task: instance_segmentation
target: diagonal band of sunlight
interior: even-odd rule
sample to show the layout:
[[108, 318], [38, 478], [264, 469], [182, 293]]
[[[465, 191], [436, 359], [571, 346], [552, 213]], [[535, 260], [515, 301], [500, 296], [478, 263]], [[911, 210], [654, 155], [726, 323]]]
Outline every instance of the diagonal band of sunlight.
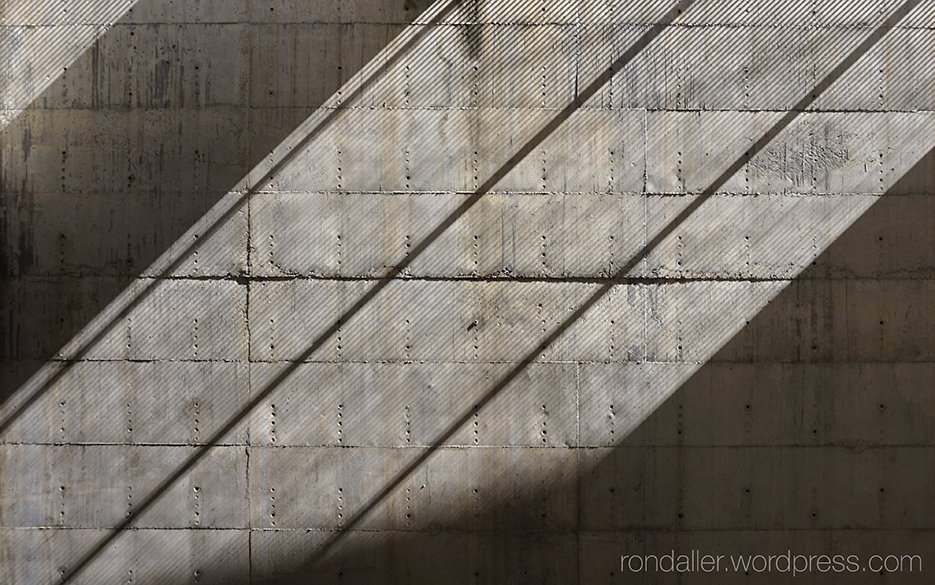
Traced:
[[[865, 53], [921, 1], [908, 0], [896, 10], [807, 94], [706, 188], [700, 192], [698, 197], [682, 211], [636, 253], [569, 316], [546, 336], [537, 347], [529, 352], [505, 375], [487, 390], [473, 407], [469, 408], [444, 431], [438, 435], [426, 449], [389, 482], [324, 543], [308, 561], [307, 566], [313, 566], [325, 558], [328, 552], [372, 510], [425, 462], [462, 427], [469, 424], [475, 414], [489, 403], [531, 363], [622, 280], [667, 237], [719, 189], [755, 155], [761, 151], [804, 110], [808, 107]], [[567, 109], [538, 134], [494, 176], [499, 180], [510, 163], [514, 164], [546, 137], [544, 132], [558, 125], [571, 114]], [[674, 9], [665, 18], [672, 18], [693, 0], [687, 0]], [[606, 81], [620, 64], [619, 61], [596, 81]], [[592, 84], [579, 97], [589, 98], [599, 88]], [[574, 103], [580, 104], [584, 100], [576, 99]], [[491, 188], [489, 180], [483, 187]], [[636, 44], [643, 44], [645, 37]]]
[[0, 132], [53, 83], [55, 79], [137, 4], [139, 0], [87, 0], [83, 2], [69, 2], [67, 6], [55, 7], [50, 3], [21, 0], [0, 0]]
[[[694, 0], [682, 0], [579, 94], [481, 186], [411, 251], [410, 255], [388, 271], [334, 323], [315, 340], [252, 400], [188, 458], [181, 466], [154, 489], [137, 508], [135, 514], [114, 528], [78, 562], [62, 580], [66, 583], [72, 579], [141, 514], [186, 473], [218, 442], [292, 374], [302, 362], [316, 352], [345, 323], [351, 319], [477, 202], [576, 111], [687, 8]], [[762, 150], [805, 109], [912, 9], [921, 0], [908, 0], [873, 32], [817, 85], [702, 192], [699, 197], [681, 212], [607, 280], [602, 286], [541, 342], [539, 347], [528, 354], [446, 430], [439, 435], [430, 446], [383, 488], [316, 552], [309, 563], [314, 564], [323, 558], [334, 545], [407, 477], [420, 466], [449, 438], [516, 378], [539, 353], [554, 342], [603, 297], [641, 261], [721, 187], [755, 155]]]
[[[173, 484], [184, 476], [216, 444], [290, 376], [300, 364], [317, 351], [348, 321], [357, 314], [400, 273], [427, 250], [455, 221], [466, 213], [509, 172], [588, 100], [620, 70], [666, 29], [695, 0], [681, 0], [599, 76], [582, 91], [545, 126], [476, 190], [410, 252], [406, 258], [394, 266], [315, 340], [273, 380], [236, 414], [190, 455], [188, 459], [163, 481], [136, 507], [132, 515], [113, 528], [63, 576], [62, 583], [69, 583], [124, 530], [130, 527], [137, 518], [154, 504]], [[210, 224], [212, 232], [243, 203], [265, 178], [283, 168], [301, 148], [330, 123], [340, 110], [332, 110], [295, 146], [286, 146], [288, 153], [268, 170], [256, 170], [251, 191], [224, 205], [219, 205], [225, 210]], [[111, 319], [111, 324], [130, 311], [154, 284], [150, 283]], [[458, 0], [453, 1], [427, 15], [432, 22], [439, 20], [456, 5]], [[80, 351], [82, 355], [108, 331], [110, 324], [84, 344]], [[410, 38], [405, 40], [401, 49], [409, 46], [429, 27], [423, 26]], [[180, 254], [164, 271], [169, 272], [183, 260], [184, 254]], [[65, 372], [63, 366], [43, 388], [48, 388]], [[38, 391], [27, 400], [26, 407], [36, 401], [42, 392]], [[373, 505], [370, 505], [353, 518], [352, 523], [359, 520]], [[0, 433], [10, 426], [12, 416], [0, 425]], [[402, 54], [400, 50], [394, 52], [388, 63]], [[348, 100], [363, 91], [363, 83]], [[411, 467], [406, 469], [406, 476], [415, 468]], [[395, 486], [404, 475], [390, 485]], [[444, 434], [449, 437], [454, 430]], [[427, 458], [427, 453], [417, 464]], [[195, 245], [190, 243], [186, 251]], [[68, 363], [78, 360], [78, 356]]]
[[438, 22], [454, 9], [461, 0], [449, 0], [429, 8], [387, 47], [385, 60], [374, 59], [348, 82], [347, 86], [354, 88], [341, 99], [332, 98], [298, 128], [247, 176], [248, 188], [228, 193], [204, 216], [208, 227], [199, 233], [198, 222], [182, 235], [177, 242], [149, 267], [145, 273], [159, 276], [142, 279], [137, 279], [58, 352], [57, 356], [37, 371], [18, 391], [25, 395], [0, 422], [0, 436], [74, 365], [78, 362], [144, 299], [150, 294], [158, 282], [158, 277], [170, 274], [177, 269], [199, 244], [196, 237], [200, 235], [202, 241], [208, 239], [248, 201], [261, 187], [266, 178], [274, 175], [287, 166], [304, 147], [330, 126], [342, 112], [341, 101], [350, 102], [371, 87], [379, 77]]

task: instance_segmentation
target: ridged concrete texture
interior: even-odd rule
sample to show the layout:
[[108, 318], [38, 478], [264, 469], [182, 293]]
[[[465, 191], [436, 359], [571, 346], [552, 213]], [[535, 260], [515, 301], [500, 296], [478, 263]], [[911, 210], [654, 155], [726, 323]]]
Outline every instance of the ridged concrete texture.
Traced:
[[[935, 547], [935, 8], [931, 0], [744, 1], [658, 0], [371, 0], [294, 2], [275, 0], [0, 0], [0, 381], [0, 581], [11, 584], [190, 583], [777, 583], [792, 578], [781, 554], [812, 563], [794, 578], [801, 583], [928, 583]], [[667, 572], [658, 557], [723, 556], [716, 574], [695, 563]], [[740, 555], [775, 557], [735, 569]]]

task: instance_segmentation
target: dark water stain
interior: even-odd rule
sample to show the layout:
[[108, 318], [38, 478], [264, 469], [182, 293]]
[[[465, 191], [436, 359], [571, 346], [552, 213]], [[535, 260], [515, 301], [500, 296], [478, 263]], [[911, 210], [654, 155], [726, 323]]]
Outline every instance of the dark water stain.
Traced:
[[467, 23], [462, 29], [462, 33], [467, 50], [468, 58], [473, 61], [479, 61], [483, 55], [483, 32], [485, 28], [480, 22], [481, 8], [481, 3], [485, 0], [469, 0], [464, 10]]

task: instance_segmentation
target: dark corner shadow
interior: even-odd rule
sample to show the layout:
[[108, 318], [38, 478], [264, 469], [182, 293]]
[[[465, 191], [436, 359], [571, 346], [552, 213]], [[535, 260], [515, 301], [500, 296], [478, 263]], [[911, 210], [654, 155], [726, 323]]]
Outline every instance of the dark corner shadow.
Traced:
[[[171, 486], [198, 462], [223, 437], [289, 376], [346, 322], [352, 318], [446, 231], [452, 224], [472, 207], [537, 146], [589, 99], [617, 72], [665, 29], [693, 0], [680, 0], [636, 42], [585, 88], [547, 124], [543, 127], [415, 247], [411, 249], [407, 257], [394, 266], [351, 306], [326, 330], [310, 343], [306, 349], [253, 397], [236, 415], [231, 418], [150, 493], [144, 497], [136, 509], [138, 515], [144, 512]], [[368, 503], [348, 520], [347, 526], [352, 527], [458, 430], [469, 418], [472, 411], [468, 411], [438, 437], [433, 444], [403, 470]], [[114, 527], [63, 576], [62, 583], [69, 582], [78, 574], [126, 529], [131, 526], [137, 516], [128, 516], [124, 521]], [[474, 409], [482, 408], [526, 368], [538, 352], [534, 351], [515, 367], [479, 400]], [[611, 288], [611, 284], [606, 284], [543, 342], [542, 350], [549, 345]], [[758, 143], [750, 149], [749, 156], [767, 143], [796, 116], [788, 114]], [[274, 174], [287, 163], [309, 138], [307, 136], [268, 172]], [[658, 243], [653, 240], [619, 272], [625, 274]], [[666, 229], [670, 231], [695, 209], [702, 197], [680, 214]], [[345, 532], [336, 533], [333, 539], [317, 552], [323, 556], [340, 541]], [[710, 190], [713, 194], [735, 170], [738, 162], [726, 171]], [[882, 35], [878, 31], [854, 52], [860, 53]], [[433, 23], [455, 6], [453, 1], [435, 16]], [[916, 0], [907, 0], [907, 4], [893, 18], [900, 17]], [[0, 432], [16, 418], [15, 414], [0, 424]], [[347, 99], [355, 98], [368, 81], [364, 81]], [[429, 27], [421, 27], [420, 31], [406, 42], [410, 44]], [[42, 392], [36, 392], [24, 404], [28, 407]], [[396, 59], [390, 58], [386, 66]], [[661, 241], [665, 234], [656, 237]], [[853, 56], [844, 62], [849, 64]], [[826, 80], [820, 87], [828, 85]]]
[[[925, 503], [909, 501], [901, 477], [887, 477], [886, 466], [859, 453], [901, 445], [900, 435], [935, 427], [935, 398], [931, 391], [935, 357], [935, 332], [929, 315], [920, 323], [918, 307], [931, 307], [931, 280], [935, 274], [933, 233], [912, 233], [935, 222], [935, 149], [921, 160], [746, 326], [624, 440], [582, 469], [579, 477], [557, 477], [554, 485], [522, 486], [513, 498], [479, 510], [452, 510], [422, 529], [363, 532], [314, 566], [297, 560], [316, 557], [315, 535], [307, 537], [308, 549], [288, 555], [300, 569], [292, 575], [252, 577], [251, 585], [521, 582], [629, 583], [635, 576], [618, 573], [617, 555], [648, 538], [646, 553], [661, 553], [710, 529], [707, 547], [736, 544], [718, 530], [855, 530], [874, 530], [876, 508], [848, 505], [828, 510], [841, 498], [877, 503], [885, 486], [892, 513], [883, 521], [884, 528], [894, 531], [909, 529], [904, 511]], [[577, 500], [577, 529], [557, 526], [554, 521]], [[711, 520], [710, 508], [724, 510], [724, 518]], [[249, 582], [245, 575], [230, 574], [230, 582]], [[686, 494], [680, 505], [674, 505], [676, 493]], [[766, 519], [755, 510], [772, 508]], [[651, 582], [660, 575], [645, 574], [640, 577]], [[933, 480], [922, 478], [930, 493]], [[847, 286], [847, 295], [834, 289]]]
[[[111, 302], [136, 277], [145, 270], [315, 110], [429, 6], [429, 0], [357, 0], [360, 5], [372, 4], [380, 10], [359, 10], [381, 16], [360, 24], [179, 24], [161, 15], [157, 24], [126, 16], [97, 40], [2, 131], [0, 245], [0, 402], [4, 401]], [[142, 0], [133, 7], [133, 14], [167, 14], [174, 9], [160, 0]], [[234, 262], [213, 271], [218, 277], [238, 278], [243, 267]], [[336, 15], [345, 2], [329, 0]], [[310, 87], [298, 87], [297, 79], [306, 79]], [[303, 46], [315, 54], [298, 54]]]
[[[472, 557], [487, 562], [492, 558], [499, 559], [499, 562], [513, 566], [524, 561], [503, 544], [515, 540], [510, 532], [497, 531], [490, 533], [458, 532], [450, 533], [438, 532], [445, 534], [446, 538], [435, 538], [430, 534], [427, 538], [425, 533], [394, 533], [392, 550], [398, 553], [407, 552], [411, 555], [421, 558], [431, 557], [433, 566], [445, 568], [445, 560], [450, 560], [452, 567], [462, 566], [466, 558], [456, 542], [461, 538], [470, 538], [470, 546]], [[420, 582], [415, 575], [404, 575], [397, 577], [393, 565], [396, 557], [392, 554], [387, 554], [384, 544], [377, 544], [375, 548], [369, 550], [365, 547], [348, 547], [344, 549], [334, 549], [334, 552], [342, 552], [336, 565], [331, 561], [314, 565], [314, 574], [324, 578], [330, 575], [339, 580], [355, 580], [359, 582], [391, 582], [395, 579], [400, 582]], [[488, 517], [497, 521], [495, 525], [513, 527], [517, 532], [530, 526], [530, 519], [536, 517], [542, 502], [554, 501], [550, 494], [560, 494], [564, 491], [570, 494], [576, 494], [579, 488], [578, 482], [556, 482], [555, 489], [547, 490], [548, 494], [536, 499], [536, 506], [527, 506], [521, 498], [519, 503], [493, 507], [479, 513], [479, 518]], [[804, 106], [801, 108], [796, 108], [777, 125], [777, 132], [787, 125]], [[828, 83], [853, 62], [856, 56], [845, 61], [828, 79]], [[772, 133], [757, 143], [751, 152], [762, 148], [776, 133]], [[518, 160], [526, 153], [519, 153], [503, 167], [507, 169]], [[563, 561], [568, 560], [564, 555], [565, 551], [558, 551], [562, 554], [551, 556], [549, 560], [554, 568], [556, 557], [561, 556]], [[356, 572], [359, 576], [362, 566], [368, 574], [358, 578], [352, 576]], [[573, 111], [580, 100], [576, 100], [566, 111]], [[244, 575], [230, 575], [235, 580], [242, 580]], [[735, 169], [732, 167], [725, 172], [725, 176], [730, 176]], [[472, 201], [484, 193], [483, 187], [475, 195]], [[540, 140], [539, 136], [550, 131], [548, 127], [533, 140]], [[110, 536], [102, 543], [101, 547], [105, 546], [114, 536]], [[164, 485], [168, 485], [180, 474], [176, 474]], [[819, 86], [818, 94], [828, 84], [824, 83]], [[219, 191], [215, 194], [218, 198], [227, 191]], [[380, 558], [390, 564], [385, 566], [380, 564]], [[433, 582], [437, 582], [439, 574], [435, 572]], [[422, 544], [410, 542], [411, 539], [418, 539]], [[742, 166], [745, 161], [738, 161], [735, 166]], [[126, 280], [132, 277], [128, 274], [122, 274]], [[360, 300], [365, 303], [372, 295]], [[853, 55], [859, 55], [863, 51], [857, 50]], [[256, 160], [266, 152], [261, 151]], [[455, 521], [452, 526], [462, 526]], [[549, 517], [547, 510], [542, 517]], [[873, 41], [876, 37], [871, 37], [868, 42]], [[180, 473], [190, 465], [186, 464]], [[99, 551], [99, 547], [94, 550], [93, 554]], [[603, 463], [596, 468], [601, 470]], [[861, 48], [869, 46], [866, 42]], [[292, 126], [296, 124], [302, 120], [297, 120]], [[684, 217], [688, 214], [683, 214], [679, 217]], [[442, 545], [446, 540], [448, 545]], [[490, 546], [499, 547], [491, 549]], [[613, 67], [608, 74], [613, 72]], [[578, 558], [577, 553], [573, 558]], [[541, 572], [541, 568], [536, 572]]]
[[[768, 144], [820, 95], [878, 41], [894, 25], [917, 4], [919, 0], [907, 0], [884, 23], [870, 34], [808, 93], [759, 139], [753, 143], [747, 152], [730, 166], [691, 204], [681, 212], [646, 245], [616, 274], [623, 277], [647, 254], [652, 250], [745, 164]], [[419, 255], [455, 219], [461, 215], [541, 141], [626, 62], [636, 54], [664, 28], [666, 22], [671, 22], [691, 0], [682, 0], [666, 16], [661, 23], [654, 26], [610, 67], [583, 91], [549, 123], [482, 185], [453, 213], [415, 248], [411, 256], [402, 265], [394, 267], [390, 275], [382, 280], [342, 315], [337, 324], [351, 317], [389, 282], [393, 275]], [[480, 533], [476, 531], [454, 532], [447, 545], [438, 547], [442, 540], [427, 536], [425, 532], [392, 532], [392, 541], [379, 544], [358, 562], [339, 561], [339, 566], [355, 571], [374, 565], [366, 559], [377, 559], [377, 568], [360, 577], [359, 582], [378, 582], [385, 576], [391, 581], [395, 578], [389, 568], [400, 564], [395, 553], [404, 552], [417, 555], [420, 559], [435, 552], [439, 547], [442, 552], [432, 558], [432, 567], [458, 566], [444, 564], [445, 560], [457, 561], [456, 557], [444, 555], [450, 549], [460, 552], [457, 542], [462, 534], [469, 536], [468, 549], [482, 552], [487, 544], [493, 542], [527, 542], [531, 539], [512, 538], [511, 533], [495, 530]], [[329, 574], [330, 559], [340, 559], [353, 551], [363, 551], [366, 555], [368, 546], [360, 547], [348, 541], [347, 534], [359, 534], [356, 528], [359, 522], [451, 437], [455, 431], [468, 421], [473, 411], [469, 410], [446, 431], [381, 489], [372, 499], [346, 521], [344, 529], [325, 535], [323, 544], [312, 546], [309, 556], [301, 562], [297, 575], [274, 581], [278, 583], [319, 581]], [[542, 349], [550, 345], [574, 322], [611, 288], [614, 282], [609, 281], [579, 307], [573, 314], [542, 341]], [[331, 329], [311, 344], [302, 356], [259, 393], [243, 412], [248, 412], [305, 358], [317, 349], [322, 340], [330, 336], [338, 325], [333, 325]], [[474, 408], [483, 408], [498, 392], [512, 381], [539, 353], [535, 351], [525, 357], [487, 392]], [[143, 508], [148, 507], [164, 489], [173, 483], [202, 456], [205, 450], [201, 449], [163, 483], [144, 501]], [[115, 529], [81, 561], [72, 574], [73, 576], [115, 538], [118, 533], [129, 525], [129, 521]], [[580, 541], [580, 531], [551, 531], [557, 536], [558, 548], [568, 550], [560, 543], [567, 542], [568, 533], [573, 534], [577, 553], [574, 557], [577, 563], [583, 553]], [[508, 518], [512, 510], [526, 514], [523, 506], [513, 505], [502, 511], [499, 506], [491, 506], [497, 528], [504, 526], [504, 518]], [[511, 562], [518, 554], [508, 546], [501, 546], [497, 551], [496, 559], [512, 568], [516, 564]], [[420, 579], [408, 572], [403, 582], [436, 582], [439, 574], [435, 570], [424, 579]], [[424, 547], [418, 544], [408, 548], [402, 545], [411, 535], [430, 543]], [[555, 559], [564, 556], [552, 545], [547, 556], [552, 568], [556, 568]], [[337, 571], [337, 579], [344, 582], [351, 578], [343, 568]], [[557, 490], [544, 490], [549, 493], [561, 493], [561, 485], [569, 486], [567, 482], [556, 481]], [[489, 564], [490, 557], [481, 553], [470, 558], [481, 558], [480, 564]], [[576, 493], [583, 485], [574, 481], [572, 487]], [[535, 498], [542, 502], [551, 501], [548, 495]], [[549, 532], [533, 530], [548, 539]], [[230, 429], [228, 425], [218, 434], [219, 438]], [[379, 541], [382, 533], [378, 533], [371, 541]], [[578, 514], [579, 520], [585, 511], [579, 507]], [[541, 518], [550, 518], [549, 512], [543, 512]], [[409, 567], [419, 565], [410, 558]], [[479, 511], [476, 517], [483, 518], [485, 513]], [[413, 549], [419, 549], [419, 553], [413, 553]], [[234, 575], [235, 580], [244, 578]], [[462, 561], [467, 557], [458, 556]]]

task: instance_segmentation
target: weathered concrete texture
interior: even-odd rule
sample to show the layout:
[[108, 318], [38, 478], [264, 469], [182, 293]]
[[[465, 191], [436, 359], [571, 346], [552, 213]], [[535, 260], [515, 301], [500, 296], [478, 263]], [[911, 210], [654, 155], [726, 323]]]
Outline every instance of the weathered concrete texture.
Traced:
[[[207, 440], [212, 429], [216, 429], [245, 406], [249, 399], [248, 367], [243, 362], [207, 361], [89, 361], [75, 364], [68, 374], [48, 387], [42, 403], [18, 417], [5, 432], [6, 440], [13, 443], [173, 444], [177, 445], [196, 444]], [[244, 444], [247, 438], [246, 425], [237, 425], [222, 442]], [[224, 385], [205, 386], [203, 380], [224, 379]], [[12, 415], [12, 403], [4, 405], [4, 418]]]
[[[151, 583], [217, 583], [230, 582], [229, 575], [249, 574], [249, 535], [244, 531], [202, 529], [198, 530], [136, 530], [128, 532], [110, 549], [102, 553], [100, 565], [88, 569], [86, 582], [99, 582], [118, 578], [124, 581]], [[107, 531], [98, 529], [46, 530], [43, 529], [1, 528], [4, 560], [11, 559], [21, 547], [34, 552], [38, 558], [32, 563], [5, 563], [6, 577], [12, 582], [33, 583], [50, 582], [67, 574], [66, 560], [79, 557], [83, 544], [106, 536]]]
[[[190, 0], [97, 3], [0, 0], [0, 383], [0, 581], [13, 584], [95, 583], [712, 583], [708, 572], [621, 571], [621, 554], [858, 555], [860, 571], [799, 574], [804, 583], [928, 582], [923, 573], [865, 571], [870, 555], [921, 555], [924, 569], [935, 557], [932, 470], [935, 445], [935, 72], [935, 8], [927, 1], [676, 3], [668, 0], [283, 2]], [[719, 572], [717, 582], [787, 579], [753, 569]]]
[[[432, 447], [436, 441], [467, 410], [472, 421], [442, 443], [450, 447], [484, 446], [539, 447], [566, 447], [575, 444], [577, 431], [575, 365], [554, 363], [530, 365], [520, 382], [497, 395], [487, 410], [474, 412], [473, 405], [483, 399], [484, 388], [476, 384], [477, 379], [502, 377], [510, 368], [509, 364], [474, 363], [360, 364], [328, 364], [305, 364], [297, 369], [293, 378], [257, 408], [251, 420], [250, 437], [257, 443], [272, 446], [369, 446]], [[254, 367], [253, 387], [259, 391], [284, 370], [284, 365], [263, 364]], [[385, 421], [380, 425], [372, 425], [373, 420]]]

